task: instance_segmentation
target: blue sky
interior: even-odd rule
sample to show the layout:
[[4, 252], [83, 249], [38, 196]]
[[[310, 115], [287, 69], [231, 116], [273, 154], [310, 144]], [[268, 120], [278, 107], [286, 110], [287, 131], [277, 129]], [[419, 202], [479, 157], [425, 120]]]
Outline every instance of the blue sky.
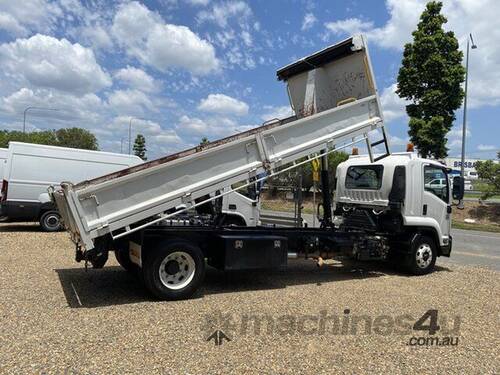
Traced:
[[[146, 137], [149, 157], [153, 158], [192, 146], [205, 136], [212, 140], [255, 126], [270, 118], [287, 116], [290, 110], [284, 84], [277, 81], [275, 73], [278, 68], [355, 33], [366, 33], [368, 40], [377, 83], [394, 151], [403, 150], [407, 140], [407, 120], [404, 110], [405, 103], [393, 93], [404, 43], [409, 41], [426, 1], [418, 0], [357, 1], [169, 0], [130, 2], [59, 0], [1, 0], [0, 8], [0, 126], [10, 129], [21, 129], [24, 109], [28, 106], [55, 108], [59, 111], [29, 110], [26, 123], [30, 130], [78, 126], [88, 128], [98, 136], [101, 149], [118, 152], [127, 150], [128, 126], [132, 117], [132, 134], [143, 133]], [[479, 48], [471, 52], [467, 146], [468, 157], [491, 158], [500, 147], [500, 132], [497, 120], [500, 110], [500, 29], [492, 27], [500, 17], [500, 2], [492, 0], [444, 0], [444, 14], [450, 19], [446, 27], [455, 31], [463, 49], [469, 32], [473, 33]], [[459, 109], [455, 126], [448, 136], [451, 156], [460, 154], [462, 109]]]

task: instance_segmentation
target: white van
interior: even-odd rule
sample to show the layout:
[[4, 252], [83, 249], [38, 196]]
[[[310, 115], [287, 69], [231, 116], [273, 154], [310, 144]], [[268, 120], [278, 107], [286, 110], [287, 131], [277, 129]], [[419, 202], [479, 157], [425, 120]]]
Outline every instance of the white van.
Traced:
[[129, 155], [69, 148], [17, 142], [10, 142], [3, 176], [0, 215], [4, 221], [39, 221], [43, 231], [55, 231], [60, 229], [60, 216], [50, 199], [47, 190], [50, 185], [56, 186], [65, 181], [76, 183], [130, 167], [142, 163], [142, 159], [134, 155]]
[[8, 149], [4, 148], [0, 148], [0, 179], [3, 178], [3, 174], [5, 167], [7, 157], [8, 153]]

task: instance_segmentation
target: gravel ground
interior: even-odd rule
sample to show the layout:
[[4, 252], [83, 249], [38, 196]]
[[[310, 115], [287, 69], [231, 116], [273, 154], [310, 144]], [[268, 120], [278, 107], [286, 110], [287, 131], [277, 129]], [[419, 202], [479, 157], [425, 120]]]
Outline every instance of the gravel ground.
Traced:
[[[160, 302], [152, 300], [135, 277], [119, 268], [113, 258], [104, 269], [86, 271], [73, 261], [73, 247], [65, 233], [39, 233], [37, 226], [22, 224], [0, 224], [0, 313], [2, 321], [0, 328], [0, 373], [57, 373], [61, 374], [114, 373], [220, 373], [224, 372], [253, 373], [461, 373], [489, 374], [500, 373], [499, 332], [500, 280], [498, 272], [479, 268], [442, 265], [433, 274], [421, 277], [409, 277], [380, 265], [334, 265], [320, 269], [309, 261], [296, 261], [286, 272], [225, 274], [214, 270], [208, 270], [205, 286], [197, 298], [178, 302]], [[427, 331], [411, 331], [411, 325], [429, 309], [437, 309], [440, 328], [435, 337], [459, 337], [457, 346], [408, 346], [412, 337], [429, 337]], [[371, 321], [372, 334], [366, 334], [362, 322], [357, 334], [351, 334], [352, 325], [346, 325], [348, 335], [335, 332], [335, 314], [349, 323], [358, 317]], [[410, 328], [398, 335], [390, 326], [377, 325], [376, 319], [387, 323], [405, 314]], [[231, 339], [218, 346], [206, 340], [215, 329], [221, 329]], [[262, 318], [260, 333], [256, 322], [257, 318]], [[456, 325], [455, 316], [460, 318], [460, 326]], [[445, 328], [456, 328], [446, 334]]]

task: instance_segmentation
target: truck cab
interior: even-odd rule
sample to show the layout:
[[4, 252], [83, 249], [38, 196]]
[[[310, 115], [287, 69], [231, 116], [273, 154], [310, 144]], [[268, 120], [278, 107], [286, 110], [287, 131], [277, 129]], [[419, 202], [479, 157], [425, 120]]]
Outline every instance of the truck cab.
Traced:
[[372, 164], [367, 156], [353, 156], [338, 166], [336, 177], [337, 181], [334, 197], [335, 215], [341, 218], [339, 227], [345, 231], [368, 230], [389, 237], [393, 248], [401, 248], [403, 253], [416, 238], [424, 236], [432, 241], [431, 247], [435, 248], [436, 256], [450, 256], [452, 240], [450, 232], [451, 224], [452, 198], [451, 184], [447, 168], [442, 164], [434, 160], [419, 158], [415, 153], [395, 153]]

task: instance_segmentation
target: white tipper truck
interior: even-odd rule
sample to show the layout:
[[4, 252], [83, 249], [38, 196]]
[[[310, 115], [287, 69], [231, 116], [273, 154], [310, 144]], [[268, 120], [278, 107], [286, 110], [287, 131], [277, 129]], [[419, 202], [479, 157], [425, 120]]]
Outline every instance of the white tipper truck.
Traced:
[[[284, 67], [277, 72], [278, 79], [286, 82], [291, 103], [296, 115], [286, 119], [273, 121], [262, 126], [221, 140], [77, 184], [62, 183], [60, 189], [51, 189], [50, 193], [62, 216], [64, 224], [76, 246], [76, 260], [90, 262], [94, 268], [104, 267], [109, 251], [114, 251], [119, 263], [125, 268], [138, 273], [151, 293], [161, 299], [181, 299], [191, 296], [203, 281], [206, 263], [222, 270], [243, 270], [287, 267], [288, 258], [300, 257], [322, 259], [340, 255], [362, 260], [392, 260], [403, 263], [412, 274], [424, 274], [432, 271], [437, 256], [449, 256], [451, 251], [450, 220], [451, 205], [450, 184], [436, 192], [425, 189], [425, 182], [430, 178], [447, 178], [447, 171], [441, 164], [409, 154], [390, 154], [380, 104], [365, 38], [354, 36]], [[251, 189], [268, 177], [291, 170], [314, 159], [321, 159], [322, 170], [323, 214], [320, 228], [280, 228], [269, 226], [236, 226], [225, 223], [221, 208], [223, 197], [245, 188]], [[329, 153], [361, 142], [366, 142], [368, 157], [352, 158], [338, 166], [333, 210], [327, 162]], [[179, 225], [183, 215], [204, 206], [204, 213], [187, 225]], [[463, 192], [463, 185], [455, 181], [455, 198]], [[340, 225], [333, 225], [333, 214], [341, 217]], [[377, 146], [384, 146], [384, 153], [375, 155]], [[382, 139], [371, 142], [375, 132]]]

